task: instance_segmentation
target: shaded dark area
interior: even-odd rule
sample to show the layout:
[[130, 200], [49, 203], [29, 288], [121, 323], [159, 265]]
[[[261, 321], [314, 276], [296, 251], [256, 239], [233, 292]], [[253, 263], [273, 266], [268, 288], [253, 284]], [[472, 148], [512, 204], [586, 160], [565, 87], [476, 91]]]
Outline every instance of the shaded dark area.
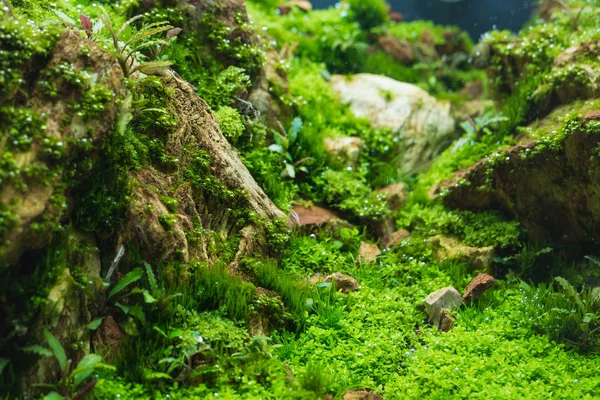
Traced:
[[[456, 25], [465, 30], [476, 40], [484, 33], [493, 29], [518, 31], [530, 18], [538, 3], [534, 1], [520, 0], [467, 0], [451, 2], [440, 0], [388, 0], [394, 11], [401, 12], [407, 21], [423, 19], [432, 21], [437, 24], [450, 25]], [[333, 0], [312, 0], [315, 8], [323, 8], [335, 5], [339, 1]]]

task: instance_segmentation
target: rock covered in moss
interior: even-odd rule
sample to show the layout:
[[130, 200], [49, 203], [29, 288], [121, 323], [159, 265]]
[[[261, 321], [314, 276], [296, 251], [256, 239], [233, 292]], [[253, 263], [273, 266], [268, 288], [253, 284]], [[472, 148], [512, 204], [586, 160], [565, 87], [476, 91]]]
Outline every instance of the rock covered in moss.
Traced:
[[[236, 259], [242, 256], [240, 251], [266, 252], [264, 225], [278, 219], [285, 219], [285, 215], [273, 203], [258, 185], [240, 159], [236, 150], [226, 139], [219, 128], [219, 123], [204, 100], [197, 96], [193, 87], [173, 74], [170, 78], [164, 78], [163, 84], [166, 91], [165, 108], [174, 115], [177, 128], [168, 132], [165, 138], [166, 155], [178, 160], [178, 169], [172, 172], [151, 164], [131, 174], [138, 183], [130, 207], [125, 237], [137, 245], [149, 260], [170, 260], [188, 262], [192, 260], [215, 261], [218, 256], [209, 250], [211, 240], [218, 236], [222, 240], [253, 227], [253, 233], [240, 243]], [[209, 234], [189, 235], [194, 231], [213, 232]], [[173, 199], [170, 209], [163, 203], [168, 199]], [[264, 242], [257, 247], [249, 242]]]
[[[68, 219], [72, 210], [67, 205], [67, 176], [84, 180], [97, 162], [98, 150], [94, 145], [100, 142], [113, 126], [116, 120], [118, 111], [117, 101], [123, 90], [123, 75], [117, 61], [93, 42], [85, 39], [75, 31], [65, 30], [60, 37], [47, 64], [37, 66], [40, 75], [30, 75], [39, 79], [26, 82], [34, 90], [27, 103], [10, 110], [10, 119], [12, 126], [1, 126], [4, 137], [20, 136], [22, 144], [13, 141], [14, 146], [3, 146], [0, 151], [3, 160], [0, 190], [0, 211], [3, 215], [0, 225], [0, 264], [6, 266], [15, 263], [25, 250], [46, 245], [60, 219]], [[17, 132], [18, 121], [21, 117], [35, 125], [27, 131], [28, 123]], [[82, 163], [80, 157], [85, 157], [87, 161]], [[30, 132], [31, 137], [24, 142]]]
[[405, 173], [414, 173], [424, 170], [430, 163], [432, 158], [443, 150], [446, 143], [454, 137], [455, 122], [451, 114], [450, 103], [438, 101], [422, 89], [414, 85], [396, 81], [388, 77], [370, 74], [359, 74], [351, 76], [334, 75], [331, 79], [334, 90], [340, 95], [342, 102], [348, 104], [355, 116], [367, 118], [375, 128], [390, 128], [397, 137], [398, 144], [397, 151], [399, 155], [397, 163], [398, 170]]
[[377, 44], [385, 53], [393, 57], [398, 62], [404, 64], [411, 64], [415, 59], [412, 43], [406, 39], [402, 39], [388, 33], [380, 35], [377, 39]]
[[435, 327], [440, 327], [440, 322], [445, 312], [444, 310], [449, 310], [451, 311], [457, 309], [463, 302], [462, 296], [460, 294], [455, 288], [450, 286], [438, 290], [428, 295], [424, 300], [425, 308], [430, 321]]
[[473, 270], [488, 269], [494, 257], [494, 246], [488, 246], [479, 248], [465, 245], [456, 238], [451, 236], [441, 235], [437, 235], [428, 239], [433, 251], [432, 256], [437, 260], [441, 262], [446, 261], [453, 261], [459, 263], [468, 263]]
[[324, 140], [324, 144], [325, 150], [329, 156], [333, 158], [334, 162], [339, 161], [342, 165], [354, 167], [357, 165], [363, 146], [363, 142], [359, 137], [340, 136], [338, 137], [326, 137]]
[[[443, 195], [443, 202], [450, 207], [473, 210], [501, 209], [518, 220], [526, 230], [529, 237], [534, 243], [560, 245], [566, 244], [579, 246], [585, 243], [600, 243], [600, 192], [596, 189], [600, 183], [600, 166], [597, 150], [600, 139], [597, 115], [591, 112], [585, 117], [570, 116], [558, 127], [554, 125], [547, 128], [548, 134], [543, 129], [541, 138], [529, 138], [524, 142], [485, 159], [471, 167], [457, 173], [453, 179], [438, 186], [435, 192]], [[586, 108], [595, 106], [591, 103]]]

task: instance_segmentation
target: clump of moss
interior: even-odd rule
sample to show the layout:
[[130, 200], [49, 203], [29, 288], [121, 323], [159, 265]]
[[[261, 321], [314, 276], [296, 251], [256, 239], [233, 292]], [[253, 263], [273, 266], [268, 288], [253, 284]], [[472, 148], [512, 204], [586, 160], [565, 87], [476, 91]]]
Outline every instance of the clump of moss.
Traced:
[[354, 20], [364, 29], [368, 30], [381, 25], [389, 21], [387, 4], [382, 0], [348, 0], [349, 7], [349, 14], [353, 20]]
[[224, 106], [216, 111], [215, 115], [219, 121], [221, 130], [230, 143], [235, 146], [239, 138], [244, 134], [245, 126], [241, 116], [237, 110], [228, 106]]
[[489, 211], [476, 213], [469, 211], [449, 210], [441, 205], [424, 205], [416, 204], [403, 210], [398, 222], [401, 227], [409, 229], [423, 236], [427, 237], [442, 233], [456, 235], [464, 241], [468, 246], [493, 246], [503, 248], [508, 248], [518, 246], [520, 242], [521, 232], [518, 221], [508, 221], [497, 212]]
[[344, 171], [326, 170], [320, 176], [315, 179], [316, 188], [320, 191], [320, 199], [338, 209], [344, 211], [357, 218], [362, 218], [368, 220], [377, 220], [389, 213], [385, 195], [372, 192], [371, 188], [355, 173]]

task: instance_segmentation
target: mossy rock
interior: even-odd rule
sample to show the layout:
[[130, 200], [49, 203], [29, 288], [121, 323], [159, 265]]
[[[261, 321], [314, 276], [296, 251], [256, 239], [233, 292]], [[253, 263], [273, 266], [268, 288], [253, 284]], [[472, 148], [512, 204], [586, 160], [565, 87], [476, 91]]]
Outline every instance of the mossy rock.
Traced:
[[[32, 76], [25, 84], [34, 90], [28, 101], [18, 107], [8, 107], [13, 116], [22, 117], [25, 122], [33, 120], [41, 128], [27, 141], [23, 139], [12, 144], [7, 143], [0, 145], [0, 156], [2, 160], [2, 182], [0, 186], [0, 207], [2, 211], [0, 245], [0, 264], [7, 266], [16, 263], [23, 252], [47, 244], [54, 230], [58, 229], [60, 220], [67, 219], [71, 210], [67, 203], [67, 192], [69, 181], [73, 179], [84, 180], [97, 162], [98, 150], [96, 146], [112, 128], [117, 118], [118, 110], [117, 102], [124, 88], [122, 72], [116, 60], [94, 43], [84, 38], [75, 31], [65, 30], [61, 35], [47, 63], [40, 67], [40, 74]], [[3, 126], [3, 136], [10, 137], [15, 125]]]
[[598, 150], [600, 141], [599, 118], [596, 101], [586, 104], [578, 110], [562, 118], [558, 126], [550, 124], [544, 125], [542, 130], [526, 136], [523, 142], [506, 150], [492, 154], [473, 166], [457, 173], [452, 181], [441, 183], [434, 191], [442, 196], [445, 204], [450, 207], [472, 210], [500, 209], [517, 219], [524, 227], [530, 240], [541, 245], [570, 246], [580, 250], [595, 246], [600, 242], [600, 195], [597, 189], [600, 182], [600, 161]]

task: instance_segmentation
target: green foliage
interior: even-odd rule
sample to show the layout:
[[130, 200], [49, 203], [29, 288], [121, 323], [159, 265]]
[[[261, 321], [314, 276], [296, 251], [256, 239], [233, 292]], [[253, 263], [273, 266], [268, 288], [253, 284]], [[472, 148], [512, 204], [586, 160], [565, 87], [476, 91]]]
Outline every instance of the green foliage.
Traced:
[[235, 146], [239, 138], [244, 134], [245, 128], [242, 118], [237, 110], [228, 106], [224, 106], [215, 112], [215, 115], [219, 121], [221, 130], [230, 143]]
[[56, 338], [48, 330], [44, 330], [44, 336], [54, 356], [57, 360], [59, 364], [61, 375], [61, 380], [57, 384], [51, 385], [40, 385], [57, 389], [45, 395], [44, 399], [51, 400], [55, 400], [77, 398], [84, 395], [90, 389], [83, 384], [93, 372], [102, 359], [99, 355], [89, 354], [84, 357], [75, 368], [71, 368], [71, 360], [67, 358], [64, 348]]
[[600, 345], [600, 297], [597, 289], [585, 288], [580, 291], [576, 290], [567, 280], [561, 277], [555, 277], [555, 284], [540, 284], [535, 288], [521, 281], [520, 291], [525, 296], [521, 308], [522, 312], [529, 317], [528, 321], [533, 329], [549, 336], [554, 340], [562, 340], [586, 350], [592, 349], [597, 350]]
[[[317, 272], [324, 274], [345, 270], [351, 266], [354, 262], [352, 255], [347, 251], [353, 248], [341, 240], [335, 239], [327, 235], [318, 235], [312, 234], [309, 236], [294, 236], [284, 254], [282, 262], [284, 269], [295, 275], [307, 277]], [[343, 228], [345, 231], [350, 230], [347, 228]]]
[[[280, 318], [284, 321], [288, 318], [293, 318], [293, 324], [297, 327], [301, 327], [305, 318], [305, 310], [307, 295], [305, 288], [297, 283], [294, 279], [293, 275], [289, 275], [278, 267], [277, 263], [272, 260], [255, 260], [247, 259], [244, 263], [244, 267], [253, 273], [255, 276], [257, 286], [273, 290], [281, 297], [286, 308], [286, 312], [290, 314], [289, 316], [283, 315], [284, 316], [275, 315], [271, 317]], [[278, 314], [281, 311], [277, 310]]]
[[349, 8], [349, 15], [354, 20], [364, 29], [368, 30], [381, 25], [389, 21], [387, 5], [384, 0], [348, 0]]
[[138, 15], [132, 18], [127, 21], [117, 29], [113, 24], [111, 16], [105, 8], [100, 7], [100, 18], [104, 26], [108, 31], [110, 35], [110, 41], [113, 47], [107, 46], [115, 56], [119, 62], [125, 76], [127, 77], [137, 71], [147, 75], [161, 75], [172, 63], [168, 61], [142, 61], [142, 57], [141, 50], [157, 45], [163, 45], [167, 43], [163, 40], [156, 40], [155, 36], [170, 30], [174, 27], [163, 21], [150, 23], [141, 27], [138, 31], [131, 32], [129, 37], [124, 38], [123, 35], [129, 26], [137, 20], [144, 18], [144, 15]]
[[456, 235], [463, 240], [466, 245], [477, 246], [513, 247], [518, 245], [521, 232], [518, 221], [506, 221], [499, 212], [489, 211], [476, 213], [469, 211], [451, 211], [440, 205], [424, 205], [416, 204], [403, 210], [398, 222], [400, 226], [421, 234], [426, 237], [442, 233]]
[[316, 188], [321, 192], [321, 200], [342, 211], [348, 212], [351, 216], [368, 220], [376, 220], [381, 218], [389, 213], [385, 195], [371, 191], [371, 189], [359, 175], [348, 171], [342, 171], [326, 170], [320, 176], [315, 179]]
[[246, 90], [250, 85], [250, 79], [244, 69], [233, 66], [229, 66], [214, 77], [203, 77], [208, 81], [204, 85], [200, 85], [197, 93], [213, 107], [217, 108], [230, 105], [235, 98]]

